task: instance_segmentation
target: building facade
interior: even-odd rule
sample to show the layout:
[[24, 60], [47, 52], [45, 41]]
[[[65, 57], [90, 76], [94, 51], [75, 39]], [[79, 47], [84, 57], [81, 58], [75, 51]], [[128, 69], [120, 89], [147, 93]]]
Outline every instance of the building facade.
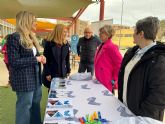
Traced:
[[116, 32], [115, 33], [114, 37], [113, 38], [113, 42], [119, 46], [121, 48], [127, 48], [131, 47], [135, 45], [133, 42], [133, 38], [134, 28], [133, 27], [125, 26], [118, 25], [114, 24], [113, 27], [114, 27]]
[[0, 20], [0, 37], [3, 38], [8, 34], [10, 34], [14, 32], [15, 30], [15, 26], [1, 19]]

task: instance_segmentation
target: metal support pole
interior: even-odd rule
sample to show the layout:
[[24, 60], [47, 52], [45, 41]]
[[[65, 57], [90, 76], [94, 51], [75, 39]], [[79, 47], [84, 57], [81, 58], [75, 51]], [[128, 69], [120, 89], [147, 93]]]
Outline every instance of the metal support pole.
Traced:
[[104, 0], [100, 0], [100, 16], [99, 20], [101, 21], [104, 20], [104, 3], [105, 5]]

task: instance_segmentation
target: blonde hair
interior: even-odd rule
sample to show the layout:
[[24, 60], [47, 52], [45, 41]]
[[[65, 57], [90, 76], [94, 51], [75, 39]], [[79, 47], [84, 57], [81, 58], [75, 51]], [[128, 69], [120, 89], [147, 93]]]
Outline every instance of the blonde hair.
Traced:
[[57, 44], [62, 45], [67, 43], [66, 38], [63, 37], [64, 29], [68, 28], [64, 25], [62, 24], [57, 24], [54, 28], [53, 30], [48, 36], [46, 40], [52, 42], [52, 41], [56, 43]]
[[115, 32], [114, 28], [110, 25], [105, 25], [99, 29], [100, 33], [101, 31], [105, 31], [105, 32], [108, 36], [108, 38], [112, 38], [115, 34]]
[[20, 40], [21, 38], [20, 42], [22, 46], [28, 49], [32, 49], [33, 45], [35, 46], [38, 51], [39, 51], [40, 47], [37, 39], [35, 35], [36, 34], [32, 32], [32, 26], [34, 21], [36, 21], [35, 16], [35, 15], [29, 12], [25, 11], [19, 11], [21, 12], [17, 13], [16, 18], [16, 30], [20, 35]]

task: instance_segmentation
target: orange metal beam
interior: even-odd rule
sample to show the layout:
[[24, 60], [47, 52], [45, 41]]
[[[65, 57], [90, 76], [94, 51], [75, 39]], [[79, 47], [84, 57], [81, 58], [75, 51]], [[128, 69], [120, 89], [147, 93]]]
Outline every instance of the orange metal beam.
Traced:
[[68, 26], [71, 27], [81, 15], [85, 10], [87, 7], [80, 9], [76, 16], [73, 18], [72, 23]]

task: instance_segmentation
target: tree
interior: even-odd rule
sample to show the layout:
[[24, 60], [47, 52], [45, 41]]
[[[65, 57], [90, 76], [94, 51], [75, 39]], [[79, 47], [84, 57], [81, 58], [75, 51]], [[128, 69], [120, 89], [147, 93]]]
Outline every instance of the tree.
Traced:
[[158, 40], [161, 40], [163, 36], [164, 38], [165, 36], [165, 20], [161, 20], [160, 23], [160, 29], [158, 33]]

